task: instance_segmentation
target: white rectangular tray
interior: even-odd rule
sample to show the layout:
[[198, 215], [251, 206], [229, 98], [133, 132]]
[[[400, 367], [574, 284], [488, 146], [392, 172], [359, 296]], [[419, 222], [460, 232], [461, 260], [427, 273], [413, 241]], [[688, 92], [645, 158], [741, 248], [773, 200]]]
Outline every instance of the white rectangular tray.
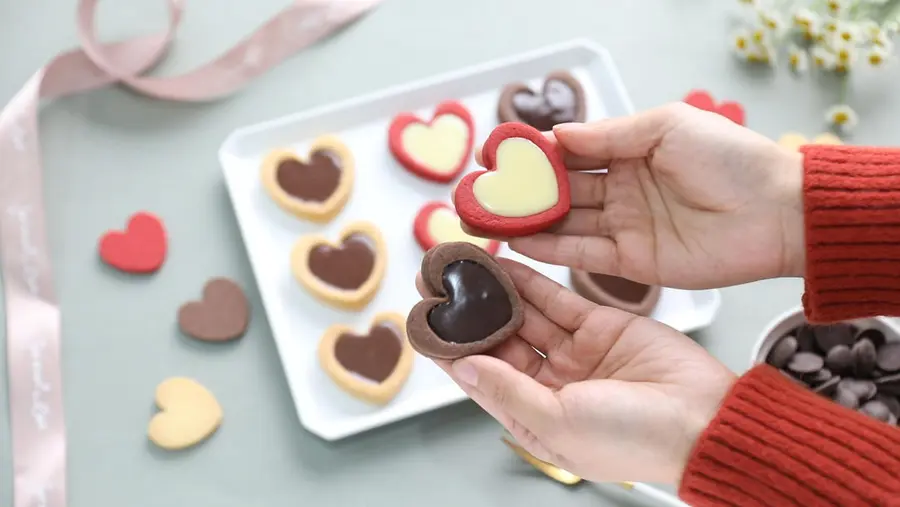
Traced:
[[[423, 253], [412, 235], [412, 222], [421, 205], [430, 200], [448, 201], [452, 185], [440, 185], [417, 179], [397, 164], [388, 150], [387, 129], [390, 119], [399, 112], [412, 110], [429, 119], [434, 105], [444, 99], [459, 99], [472, 111], [476, 124], [476, 144], [480, 144], [497, 124], [496, 104], [500, 88], [506, 83], [523, 80], [537, 87], [548, 72], [566, 68], [584, 84], [589, 120], [629, 114], [633, 108], [607, 51], [588, 42], [574, 41], [378, 92], [373, 94], [242, 128], [232, 133], [221, 146], [219, 156], [228, 189], [302, 426], [326, 440], [336, 440], [465, 399], [465, 394], [430, 361], [418, 355], [407, 383], [397, 397], [385, 407], [374, 407], [350, 397], [333, 384], [317, 363], [316, 346], [325, 329], [339, 322], [365, 331], [376, 312], [395, 311], [405, 315], [419, 298], [413, 283]], [[359, 313], [344, 312], [322, 305], [295, 282], [289, 267], [289, 253], [294, 242], [303, 234], [324, 233], [334, 240], [342, 227], [358, 218], [372, 221], [380, 227], [388, 246], [388, 269], [380, 291], [368, 307]], [[269, 150], [285, 147], [304, 154], [313, 138], [323, 134], [336, 134], [349, 146], [357, 162], [355, 186], [350, 201], [337, 218], [327, 225], [315, 225], [288, 215], [269, 199], [259, 179], [261, 160]], [[653, 317], [685, 333], [709, 325], [719, 309], [720, 297], [717, 291], [694, 292], [665, 289]], [[533, 262], [503, 247], [499, 253], [530, 265], [564, 285], [569, 285], [568, 268]], [[477, 167], [473, 160], [467, 170]]]

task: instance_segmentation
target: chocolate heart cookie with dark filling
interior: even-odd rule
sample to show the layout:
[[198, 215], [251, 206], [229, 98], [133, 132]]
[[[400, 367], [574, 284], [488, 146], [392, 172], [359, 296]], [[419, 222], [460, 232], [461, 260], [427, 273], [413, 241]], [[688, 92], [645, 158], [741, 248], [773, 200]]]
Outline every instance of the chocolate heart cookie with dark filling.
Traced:
[[291, 253], [291, 264], [293, 273], [298, 282], [318, 298], [339, 308], [358, 311], [366, 306], [376, 293], [384, 276], [387, 259], [387, 249], [381, 233], [374, 224], [362, 221], [350, 224], [341, 232], [339, 244], [332, 243], [326, 237], [319, 235], [312, 235], [299, 238]]
[[577, 270], [571, 270], [571, 280], [573, 288], [577, 293], [598, 305], [612, 307], [641, 316], [647, 316], [652, 313], [659, 299], [661, 292], [660, 287], [638, 283], [620, 277]]
[[340, 140], [333, 136], [324, 136], [313, 141], [308, 158], [303, 160], [290, 150], [276, 150], [269, 153], [263, 162], [261, 172], [263, 186], [274, 201], [285, 210], [299, 217], [316, 222], [328, 222], [338, 214], [349, 199], [354, 179], [354, 160], [350, 151]]
[[501, 122], [518, 122], [527, 124], [541, 131], [549, 131], [557, 124], [573, 122], [584, 122], [586, 114], [586, 104], [584, 91], [579, 81], [569, 73], [564, 71], [557, 71], [547, 75], [540, 93], [536, 92], [524, 83], [509, 84], [502, 90], [498, 104], [498, 117]]
[[321, 366], [333, 381], [348, 393], [367, 402], [380, 405], [386, 404], [397, 395], [409, 377], [413, 363], [413, 352], [406, 337], [405, 320], [402, 315], [394, 313], [383, 313], [375, 316], [367, 333], [360, 335], [348, 326], [338, 324], [328, 328], [320, 341], [318, 351]]
[[468, 242], [451, 242], [438, 245], [426, 253], [421, 265], [422, 279], [432, 297], [427, 297], [414, 306], [407, 319], [407, 329], [411, 346], [421, 354], [434, 359], [455, 359], [484, 352], [498, 345], [517, 332], [524, 322], [523, 304], [509, 276], [488, 252]]

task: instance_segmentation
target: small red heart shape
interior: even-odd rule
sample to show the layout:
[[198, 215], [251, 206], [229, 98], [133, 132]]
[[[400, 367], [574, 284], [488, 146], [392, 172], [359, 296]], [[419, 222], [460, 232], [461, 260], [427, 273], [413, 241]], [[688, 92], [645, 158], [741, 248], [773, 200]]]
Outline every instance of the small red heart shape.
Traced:
[[731, 120], [739, 125], [745, 125], [745, 112], [743, 107], [740, 103], [733, 101], [724, 101], [717, 104], [712, 95], [707, 90], [692, 90], [683, 100], [683, 102], [705, 111], [713, 112]]
[[426, 122], [411, 113], [403, 113], [395, 117], [390, 124], [388, 137], [389, 149], [400, 164], [412, 173], [424, 179], [439, 183], [448, 183], [456, 179], [466, 166], [472, 153], [474, 141], [474, 121], [468, 109], [457, 101], [445, 101], [437, 106], [430, 121]]
[[102, 236], [99, 245], [99, 250], [101, 258], [105, 263], [122, 271], [130, 273], [142, 274], [155, 272], [160, 268], [166, 256], [167, 242], [164, 226], [159, 218], [147, 212], [138, 212], [131, 216], [125, 231], [109, 231]]
[[430, 202], [423, 206], [418, 213], [414, 222], [414, 236], [423, 250], [427, 251], [439, 244], [460, 241], [468, 242], [480, 247], [492, 255], [496, 254], [500, 247], [500, 242], [493, 240], [470, 236], [464, 232], [460, 226], [458, 216], [453, 208], [441, 202]]
[[546, 229], [565, 218], [571, 208], [571, 199], [568, 173], [556, 144], [550, 141], [537, 129], [523, 123], [504, 123], [494, 129], [484, 144], [482, 151], [485, 171], [472, 172], [463, 177], [453, 194], [454, 206], [461, 220], [470, 228], [503, 238], [531, 235]]

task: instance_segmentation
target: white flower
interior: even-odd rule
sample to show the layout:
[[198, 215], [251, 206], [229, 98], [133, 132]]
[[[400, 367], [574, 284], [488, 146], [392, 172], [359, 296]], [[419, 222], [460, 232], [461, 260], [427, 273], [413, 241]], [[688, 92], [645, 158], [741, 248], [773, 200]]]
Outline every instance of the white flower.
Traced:
[[826, 113], [826, 118], [829, 123], [840, 128], [841, 130], [846, 131], [850, 130], [855, 127], [858, 122], [858, 116], [854, 110], [849, 105], [843, 104], [839, 104], [828, 109]]
[[811, 53], [812, 60], [816, 67], [826, 70], [834, 70], [836, 63], [836, 57], [825, 46], [817, 45], [812, 48]]
[[874, 21], [870, 20], [866, 20], [859, 25], [860, 30], [866, 39], [867, 40], [871, 41], [881, 33], [881, 29], [878, 24]]
[[847, 0], [827, 0], [826, 4], [828, 11], [831, 15], [836, 17], [846, 12], [847, 8]]
[[809, 65], [807, 53], [801, 48], [797, 46], [791, 46], [788, 55], [788, 60], [792, 70], [798, 73], [802, 73], [807, 71]]
[[746, 30], [738, 30], [732, 37], [732, 49], [740, 56], [746, 56], [751, 44], [751, 34]]
[[823, 21], [822, 26], [824, 32], [833, 34], [838, 32], [840, 23], [837, 19], [832, 18], [828, 18]]
[[818, 15], [809, 9], [805, 8], [802, 8], [795, 11], [792, 18], [795, 26], [807, 33], [812, 32], [818, 24], [819, 20]]
[[759, 13], [760, 15], [760, 19], [765, 27], [769, 30], [775, 32], [781, 31], [786, 26], [781, 16], [777, 11], [760, 9]]
[[833, 49], [833, 53], [835, 57], [835, 70], [839, 72], [848, 72], [856, 62], [858, 57], [858, 49], [854, 46], [850, 44], [840, 44]]
[[889, 58], [890, 54], [887, 50], [879, 46], [872, 46], [867, 52], [866, 59], [870, 65], [877, 67], [882, 65]]
[[850, 23], [841, 23], [838, 27], [837, 36], [838, 34], [839, 39], [846, 43], [853, 43], [860, 39], [859, 30], [858, 26], [854, 25]]
[[894, 51], [893, 50], [893, 43], [883, 30], [872, 39], [872, 43], [885, 49], [890, 52]]

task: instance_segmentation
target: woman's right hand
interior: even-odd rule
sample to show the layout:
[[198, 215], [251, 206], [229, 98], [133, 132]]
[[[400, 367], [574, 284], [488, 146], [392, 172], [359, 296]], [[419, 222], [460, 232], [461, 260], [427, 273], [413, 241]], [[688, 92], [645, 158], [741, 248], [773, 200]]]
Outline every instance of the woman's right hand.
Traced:
[[[558, 125], [550, 135], [564, 151], [572, 185], [572, 209], [567, 218], [551, 231], [508, 241], [511, 249], [539, 261], [620, 276], [639, 282], [686, 289], [721, 287], [774, 277], [803, 275], [805, 260], [802, 199], [802, 156], [721, 116], [678, 103], [629, 116], [589, 123]], [[583, 172], [595, 169], [608, 169], [607, 174]]]

